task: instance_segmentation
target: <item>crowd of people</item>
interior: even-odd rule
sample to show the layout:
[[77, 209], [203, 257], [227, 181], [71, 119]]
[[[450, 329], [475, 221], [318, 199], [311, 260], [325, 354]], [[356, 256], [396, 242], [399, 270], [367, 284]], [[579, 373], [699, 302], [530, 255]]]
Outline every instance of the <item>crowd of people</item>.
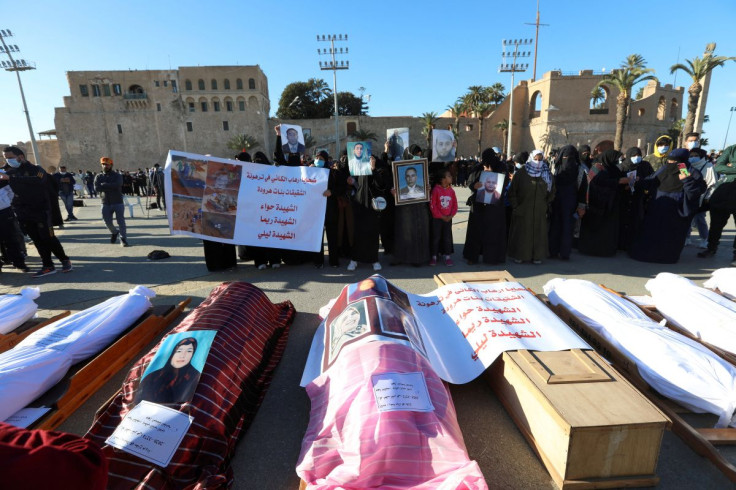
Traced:
[[[588, 145], [562, 147], [546, 156], [540, 149], [505, 157], [497, 147], [484, 150], [479, 160], [458, 158], [453, 162], [431, 162], [431, 152], [412, 144], [402, 155], [393, 155], [388, 140], [381, 155], [370, 155], [371, 175], [350, 176], [347, 152], [334, 159], [323, 150], [312, 157], [298, 153], [284, 153], [278, 126], [273, 163], [260, 151], [251, 161], [263, 164], [322, 167], [330, 170], [324, 223], [331, 267], [339, 267], [347, 259], [347, 270], [355, 270], [360, 262], [370, 264], [376, 272], [382, 268], [379, 258], [379, 243], [391, 265], [453, 265], [452, 219], [459, 209], [453, 186], [466, 186], [472, 192], [466, 203], [470, 209], [462, 256], [469, 265], [481, 262], [497, 266], [509, 258], [515, 262], [539, 264], [548, 259], [569, 260], [574, 247], [582, 254], [606, 258], [624, 250], [635, 260], [657, 263], [676, 263], [686, 245], [691, 244], [691, 226], [697, 230], [701, 258], [713, 257], [728, 217], [736, 216], [736, 145], [718, 154], [709, 154], [697, 146], [701, 136], [695, 132], [684, 136], [684, 148], [673, 148], [673, 140], [666, 135], [657, 139], [653, 153], [645, 156], [640, 148], [632, 147], [624, 153], [612, 150], [593, 153]], [[393, 160], [428, 159], [432, 190], [428, 201], [395, 205], [398, 183], [394, 181]], [[258, 269], [312, 261], [317, 268], [324, 267], [324, 250], [315, 254], [254, 247], [239, 247], [240, 259], [252, 259]], [[484, 171], [503, 175], [503, 189], [487, 189], [499, 195], [496, 199], [476, 199], [485, 190]], [[235, 261], [234, 252], [222, 252], [226, 245], [210, 244], [222, 264], [211, 263], [213, 269], [233, 267]], [[243, 151], [235, 158], [250, 162], [252, 157]], [[375, 198], [382, 198], [385, 205], [377, 208]], [[710, 230], [705, 217], [710, 212]], [[733, 260], [736, 267], [736, 239]]]

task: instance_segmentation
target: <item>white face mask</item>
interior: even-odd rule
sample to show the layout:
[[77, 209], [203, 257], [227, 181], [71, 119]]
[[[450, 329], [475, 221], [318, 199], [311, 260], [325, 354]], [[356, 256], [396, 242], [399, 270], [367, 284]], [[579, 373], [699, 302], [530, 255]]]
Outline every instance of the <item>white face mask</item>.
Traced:
[[669, 146], [660, 146], [656, 148], [660, 154], [664, 154], [669, 150]]
[[632, 164], [637, 164], [641, 163], [642, 159], [642, 157], [640, 156], [635, 156], [631, 157]]
[[7, 164], [14, 168], [18, 168], [20, 166], [21, 162], [20, 162], [16, 159], [12, 158], [14, 159], [7, 159]]
[[515, 163], [515, 167], [518, 169], [521, 169], [522, 168], [522, 164], [518, 163]]
[[686, 142], [688, 143], [686, 145], [687, 149], [691, 150], [694, 148], [698, 148], [699, 146], [699, 142], [697, 141]]

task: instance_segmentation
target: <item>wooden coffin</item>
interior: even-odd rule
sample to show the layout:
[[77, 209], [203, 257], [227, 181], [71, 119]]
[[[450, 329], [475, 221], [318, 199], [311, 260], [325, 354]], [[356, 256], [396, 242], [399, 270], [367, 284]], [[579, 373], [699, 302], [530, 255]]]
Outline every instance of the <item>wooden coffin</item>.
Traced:
[[[560, 488], [601, 488], [653, 486], [658, 482], [655, 472], [664, 430], [672, 424], [665, 415], [593, 350], [574, 349], [560, 352], [518, 351], [506, 352], [483, 374], [507, 411]], [[442, 274], [434, 277], [438, 285], [460, 282], [493, 282], [516, 281], [506, 270], [474, 273]]]

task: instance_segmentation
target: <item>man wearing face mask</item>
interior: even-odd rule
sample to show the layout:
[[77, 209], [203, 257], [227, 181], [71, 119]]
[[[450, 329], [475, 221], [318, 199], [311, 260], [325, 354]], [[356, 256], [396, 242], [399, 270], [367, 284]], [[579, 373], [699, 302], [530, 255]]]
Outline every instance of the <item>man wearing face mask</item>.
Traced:
[[[127, 230], [124, 215], [125, 208], [122, 193], [123, 179], [122, 175], [112, 170], [113, 166], [113, 160], [108, 157], [103, 157], [99, 160], [102, 167], [102, 172], [95, 177], [94, 186], [95, 190], [100, 194], [102, 205], [102, 217], [109, 231], [111, 232], [110, 243], [115, 244], [119, 235], [122, 247], [128, 247], [127, 234]], [[114, 227], [112, 220], [114, 214], [119, 228]]]
[[645, 160], [649, 162], [655, 172], [656, 171], [667, 163], [667, 157], [672, 147], [672, 140], [670, 136], [666, 135], [662, 135], [655, 141], [654, 150], [653, 152], [645, 157]]
[[15, 195], [13, 199], [13, 207], [23, 230], [32, 240], [42, 260], [43, 268], [32, 276], [37, 278], [56, 273], [55, 267], [51, 257], [52, 253], [62, 262], [62, 272], [71, 272], [72, 264], [54, 233], [50, 223], [50, 206], [47, 185], [48, 175], [41, 167], [33, 164], [26, 160], [24, 152], [16, 146], [4, 147], [3, 151], [6, 162], [5, 173], [0, 175], [0, 181], [8, 181]]
[[700, 147], [700, 133], [695, 132], [691, 132], [685, 135], [684, 143], [684, 147], [689, 150], [692, 150]]
[[[716, 177], [713, 165], [708, 159], [706, 151], [696, 147], [690, 149], [689, 161], [691, 167], [697, 170], [702, 174], [707, 186], [706, 191], [700, 199], [700, 204], [701, 208], [709, 199], [716, 181]], [[707, 249], [707, 242], [709, 229], [706, 220], [706, 211], [704, 210], [694, 216], [691, 226], [691, 233], [693, 227], [697, 228], [700, 240], [698, 244], [699, 248]], [[690, 245], [689, 234], [685, 245]]]

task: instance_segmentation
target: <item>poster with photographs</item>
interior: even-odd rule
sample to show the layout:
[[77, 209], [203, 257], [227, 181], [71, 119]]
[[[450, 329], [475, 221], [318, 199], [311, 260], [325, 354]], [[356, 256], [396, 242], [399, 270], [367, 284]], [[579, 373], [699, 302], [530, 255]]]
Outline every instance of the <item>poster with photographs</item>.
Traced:
[[371, 151], [372, 147], [371, 142], [364, 142], [347, 142], [347, 148], [348, 162], [350, 174], [352, 176], [372, 175], [372, 171], [370, 163]]
[[405, 128], [396, 128], [388, 129], [386, 137], [388, 144], [388, 156], [391, 161], [403, 160], [404, 151], [409, 147], [409, 128], [403, 127]]
[[429, 201], [430, 193], [428, 177], [428, 163], [426, 159], [419, 159], [417, 160], [408, 160], [393, 162], [393, 175], [396, 189], [395, 200], [397, 205], [411, 204]]
[[442, 130], [434, 129], [432, 132], [432, 162], [452, 162], [455, 160], [456, 148], [456, 142], [452, 131], [448, 130]]
[[304, 134], [301, 126], [298, 125], [280, 124], [280, 130], [282, 142], [282, 148], [284, 155], [293, 154], [303, 154], [306, 152]]
[[198, 330], [181, 332], [169, 335], [163, 339], [156, 353], [148, 365], [142, 376], [141, 381], [134, 395], [134, 404], [144, 400], [159, 404], [179, 404], [191, 401], [203, 370], [213, 341], [218, 331], [212, 330]]
[[504, 187], [505, 175], [489, 171], [482, 171], [480, 177], [479, 183], [480, 181], [481, 186], [476, 193], [476, 202], [486, 204], [497, 204], [502, 203], [501, 199]]

